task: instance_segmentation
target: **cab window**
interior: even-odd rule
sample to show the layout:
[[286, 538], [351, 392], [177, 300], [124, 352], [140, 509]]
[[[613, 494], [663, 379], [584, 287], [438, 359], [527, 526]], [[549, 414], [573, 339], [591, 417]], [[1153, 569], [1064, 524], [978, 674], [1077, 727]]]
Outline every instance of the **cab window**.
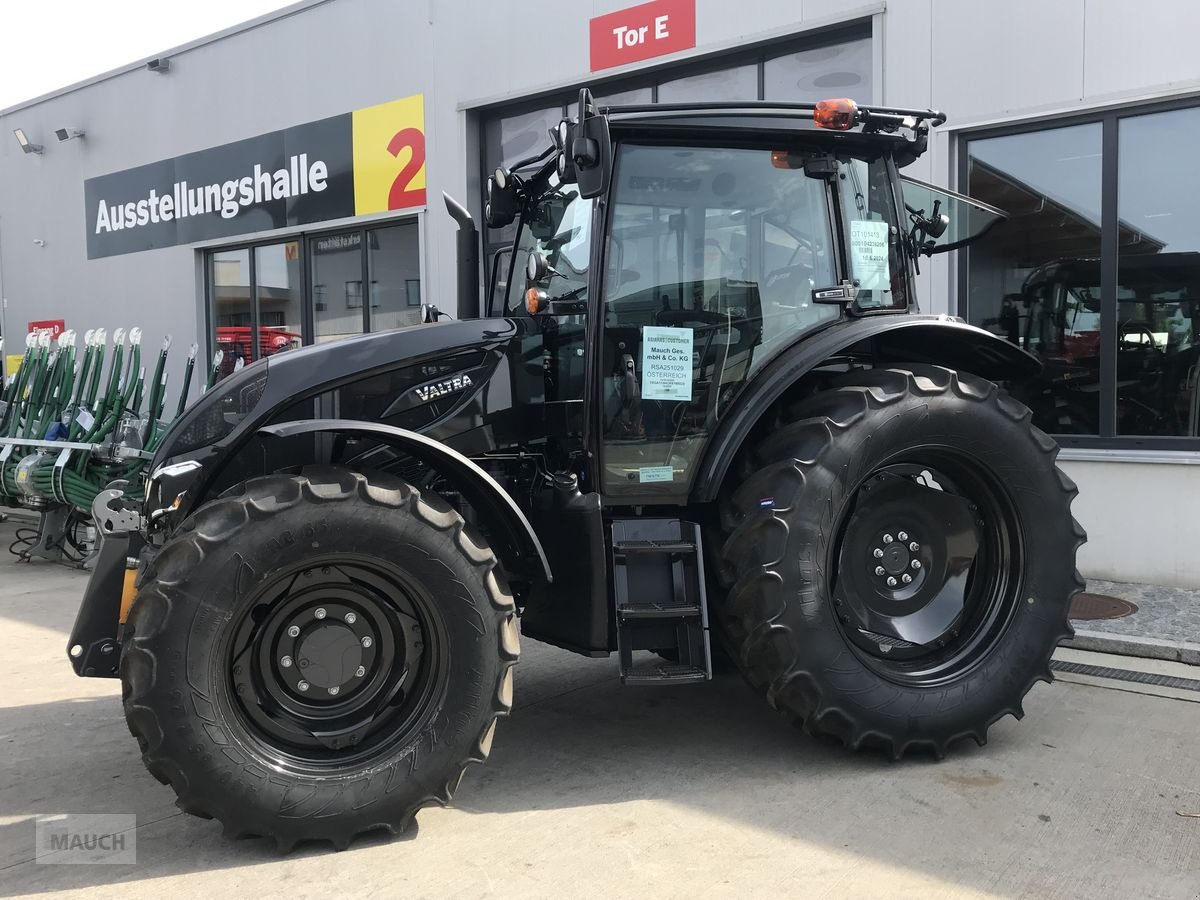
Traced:
[[525, 276], [526, 266], [530, 252], [539, 253], [549, 265], [547, 273], [535, 286], [544, 288], [551, 299], [586, 299], [590, 246], [590, 229], [592, 201], [580, 198], [575, 185], [560, 185], [554, 174], [539, 199], [525, 211], [515, 246], [512, 274], [506, 289], [505, 311], [512, 316], [525, 314], [525, 292], [530, 285]]
[[606, 262], [601, 374], [604, 488], [607, 495], [676, 495], [689, 486], [702, 444], [745, 384], [770, 358], [804, 332], [840, 316], [838, 306], [812, 303], [813, 290], [838, 284], [837, 246], [833, 237], [829, 181], [807, 176], [800, 166], [781, 165], [771, 149], [622, 145], [617, 150]]

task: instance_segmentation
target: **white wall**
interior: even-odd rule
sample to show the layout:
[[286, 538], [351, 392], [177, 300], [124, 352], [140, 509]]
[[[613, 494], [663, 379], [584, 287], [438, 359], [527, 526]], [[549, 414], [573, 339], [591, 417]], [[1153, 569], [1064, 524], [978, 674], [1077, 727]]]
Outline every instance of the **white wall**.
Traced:
[[1072, 508], [1090, 538], [1080, 552], [1079, 567], [1084, 576], [1118, 581], [1145, 582], [1192, 588], [1200, 587], [1200, 554], [1195, 543], [1200, 539], [1200, 520], [1197, 515], [1197, 500], [1200, 496], [1200, 464], [1179, 464], [1061, 460], [1060, 467], [1076, 482], [1080, 492]]

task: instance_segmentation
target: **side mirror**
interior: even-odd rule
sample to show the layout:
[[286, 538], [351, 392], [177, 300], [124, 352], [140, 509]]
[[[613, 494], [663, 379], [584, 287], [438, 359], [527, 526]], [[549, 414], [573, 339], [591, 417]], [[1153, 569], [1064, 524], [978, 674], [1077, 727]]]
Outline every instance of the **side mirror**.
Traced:
[[921, 232], [928, 237], [935, 239], [941, 237], [946, 231], [950, 224], [948, 215], [942, 214], [937, 214], [926, 219], [921, 222], [918, 227]]
[[601, 196], [607, 191], [612, 165], [612, 148], [607, 117], [598, 113], [589, 90], [585, 88], [580, 91], [577, 121], [571, 132], [569, 152], [573, 163], [580, 196], [586, 200]]
[[512, 223], [518, 215], [520, 206], [519, 187], [519, 180], [502, 166], [496, 169], [494, 173], [488, 180], [484, 218], [487, 225], [492, 228], [502, 228]]

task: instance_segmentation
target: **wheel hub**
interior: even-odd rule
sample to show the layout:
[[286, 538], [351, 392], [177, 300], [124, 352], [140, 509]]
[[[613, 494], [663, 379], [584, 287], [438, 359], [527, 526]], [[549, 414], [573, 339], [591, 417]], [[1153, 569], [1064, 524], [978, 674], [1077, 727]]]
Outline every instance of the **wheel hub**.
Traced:
[[906, 546], [898, 542], [893, 541], [882, 548], [883, 552], [881, 563], [887, 575], [900, 576], [907, 573], [911, 559], [909, 552]]
[[422, 626], [415, 609], [396, 585], [363, 568], [341, 564], [303, 571], [280, 582], [272, 594], [263, 598], [241, 627], [237, 645], [243, 648], [233, 659], [232, 672], [236, 693], [247, 716], [274, 742], [298, 748], [336, 750], [359, 743], [406, 710], [408, 693], [413, 687], [408, 676], [419, 668], [424, 654]]
[[913, 478], [885, 471], [875, 475], [861, 488], [843, 538], [835, 600], [845, 624], [873, 650], [892, 657], [919, 653], [951, 636], [964, 610], [967, 580], [979, 548], [979, 523], [966, 498], [924, 485]]

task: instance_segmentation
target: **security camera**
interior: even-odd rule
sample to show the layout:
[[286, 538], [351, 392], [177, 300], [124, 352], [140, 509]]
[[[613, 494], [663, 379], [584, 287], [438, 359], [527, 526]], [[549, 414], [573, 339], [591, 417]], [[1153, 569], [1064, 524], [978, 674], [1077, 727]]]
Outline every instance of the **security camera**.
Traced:
[[85, 137], [85, 131], [75, 128], [59, 128], [54, 132], [59, 142], [65, 142], [76, 138], [81, 139]]
[[146, 63], [146, 67], [149, 71], [161, 74], [167, 73], [170, 69], [171, 64], [169, 58], [156, 58], [150, 60]]

